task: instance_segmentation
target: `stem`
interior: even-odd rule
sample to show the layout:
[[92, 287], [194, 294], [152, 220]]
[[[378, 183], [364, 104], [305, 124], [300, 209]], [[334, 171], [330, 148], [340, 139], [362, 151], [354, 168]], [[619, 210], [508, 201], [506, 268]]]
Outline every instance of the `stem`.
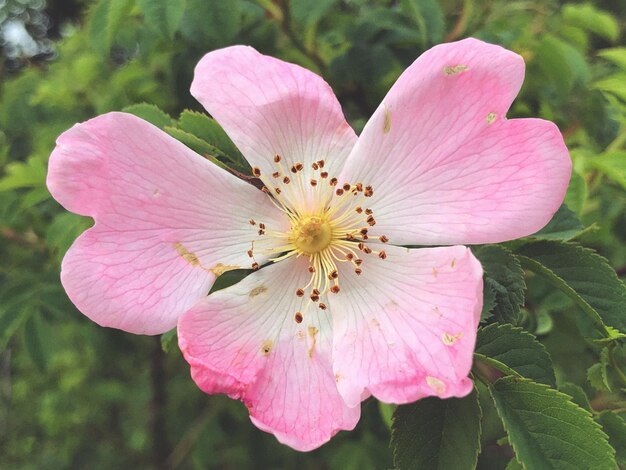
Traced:
[[608, 347], [608, 353], [609, 363], [622, 383], [626, 386], [626, 376], [618, 365], [615, 356], [614, 352], [616, 347], [616, 343], [612, 342]]
[[463, 5], [463, 9], [460, 16], [452, 29], [444, 38], [444, 42], [451, 42], [456, 40], [461, 37], [466, 28], [468, 21], [472, 14], [473, 10], [473, 0], [464, 0]]
[[303, 42], [297, 35], [292, 27], [291, 18], [288, 5], [286, 2], [282, 5], [278, 5], [270, 0], [256, 0], [258, 4], [264, 8], [268, 13], [280, 26], [282, 31], [290, 40], [296, 49], [297, 49], [304, 55], [322, 72], [326, 69], [326, 63], [318, 53], [314, 50], [308, 49]]
[[165, 376], [163, 360], [163, 354], [160, 336], [155, 336], [151, 354], [151, 374], [152, 396], [151, 406], [152, 416], [151, 424], [152, 438], [152, 457], [154, 469], [166, 469], [166, 459], [169, 453], [169, 448], [165, 426], [164, 409], [166, 400], [165, 383]]

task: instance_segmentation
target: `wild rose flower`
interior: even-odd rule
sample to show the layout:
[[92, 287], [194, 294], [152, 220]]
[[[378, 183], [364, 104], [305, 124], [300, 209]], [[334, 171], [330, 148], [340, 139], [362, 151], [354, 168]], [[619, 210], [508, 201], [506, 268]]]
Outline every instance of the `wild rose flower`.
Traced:
[[[531, 234], [546, 224], [562, 202], [571, 171], [570, 158], [556, 125], [539, 119], [506, 120], [505, 115], [525, 76], [523, 58], [500, 47], [469, 39], [432, 48], [416, 60], [397, 81], [358, 137], [345, 120], [338, 102], [327, 84], [310, 71], [240, 46], [210, 52], [198, 64], [191, 92], [220, 123], [251, 164], [254, 173], [265, 185], [262, 191], [215, 166], [149, 123], [125, 113], [110, 113], [75, 126], [60, 137], [50, 160], [48, 187], [55, 198], [70, 211], [95, 218], [95, 225], [77, 239], [63, 260], [61, 278], [66, 291], [79, 310], [99, 324], [142, 334], [160, 334], [178, 325], [179, 344], [198, 386], [207, 393], [224, 393], [245, 403], [255, 424], [297, 450], [310, 450], [324, 443], [340, 429], [353, 429], [359, 418], [361, 401], [371, 395], [385, 402], [404, 404], [426, 396], [461, 397], [471, 392], [470, 368], [482, 301], [482, 269], [470, 251], [462, 246], [411, 249], [404, 246], [496, 243]], [[206, 296], [217, 275], [232, 268], [261, 268], [238, 284]]]

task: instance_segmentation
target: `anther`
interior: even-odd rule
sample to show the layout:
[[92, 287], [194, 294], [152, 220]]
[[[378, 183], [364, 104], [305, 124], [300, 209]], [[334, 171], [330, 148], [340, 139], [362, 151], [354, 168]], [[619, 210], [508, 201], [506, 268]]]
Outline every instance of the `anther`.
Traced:
[[364, 196], [366, 197], [370, 197], [374, 194], [372, 186], [369, 186], [369, 185], [365, 187]]
[[291, 172], [295, 174], [298, 171], [295, 165], [293, 165], [290, 170]]
[[330, 289], [331, 292], [335, 294], [336, 294], [340, 291], [340, 287], [337, 285], [333, 285]]
[[366, 209], [364, 210], [366, 211], [364, 211], [366, 215], [372, 215], [373, 213], [372, 209], [368, 208]]
[[253, 169], [252, 167], [252, 172], [255, 177], [259, 177], [261, 176], [261, 172], [260, 168], [256, 167], [254, 167]]
[[359, 258], [358, 258], [354, 260], [354, 263], [358, 266], [360, 266], [362, 264], [363, 260]]
[[290, 179], [288, 176], [285, 176], [283, 179], [283, 183], [285, 184], [289, 184], [291, 180]]
[[325, 171], [320, 173], [320, 177], [324, 179], [328, 177], [328, 172]]
[[383, 260], [387, 258], [387, 256], [385, 252], [386, 251], [381, 250], [378, 254], [378, 257]]
[[338, 274], [337, 270], [334, 270], [328, 274], [328, 278], [331, 280], [336, 279], [338, 278]]
[[279, 163], [281, 160], [281, 156], [277, 154], [274, 157], [274, 161], [275, 163]]
[[253, 219], [250, 219], [249, 222], [249, 224], [254, 226], [256, 223]]
[[382, 234], [379, 238], [380, 242], [382, 243], [386, 243], [390, 240], [389, 239], [387, 236], [383, 235]]
[[315, 295], [320, 295], [320, 291], [316, 288], [315, 288], [312, 290], [312, 294]]
[[323, 168], [325, 163], [325, 161], [324, 160], [320, 160], [316, 162], [319, 167], [319, 168]]
[[346, 233], [345, 237], [347, 241], [348, 240], [355, 240], [355, 236], [351, 233]]
[[303, 297], [305, 293], [303, 289], [300, 288], [296, 290], [296, 296], [301, 297]]
[[303, 320], [303, 316], [301, 312], [296, 312], [295, 317], [296, 324], [297, 323], [301, 323]]
[[362, 192], [363, 190], [363, 184], [359, 182], [357, 183], [356, 183], [355, 187], [358, 192]]
[[253, 270], [258, 270], [259, 268], [259, 264], [257, 262], [253, 262], [251, 266]]
[[259, 226], [260, 229], [265, 230], [266, 227], [264, 223], [260, 223]]
[[261, 236], [265, 234], [265, 231], [261, 229], [259, 230], [258, 231], [258, 235]]
[[276, 193], [279, 194], [282, 192], [280, 188], [276, 187], [275, 190]]
[[368, 254], [372, 253], [372, 252], [371, 248], [370, 248], [366, 246], [363, 249], [364, 253]]
[[346, 192], [350, 190], [351, 189], [351, 185], [349, 183], [345, 183], [342, 187], [345, 192], [346, 190]]
[[327, 306], [325, 305], [327, 304], [321, 303], [320, 302], [319, 307], [322, 310], [326, 310]]
[[319, 169], [319, 165], [315, 162], [311, 165], [313, 169], [313, 170], [317, 170]]
[[362, 271], [362, 269], [360, 268], [355, 268], [355, 274], [360, 275], [361, 275]]
[[278, 172], [274, 172], [272, 175], [273, 178], [277, 178], [280, 177], [280, 172], [276, 171]]
[[270, 190], [265, 186], [264, 185], [261, 189], [264, 193], [269, 194], [270, 192]]
[[311, 301], [315, 302], [319, 301], [319, 295], [311, 294], [310, 297]]
[[253, 256], [253, 252], [252, 250], [248, 250], [247, 253], [248, 256], [252, 258]]
[[329, 182], [330, 186], [335, 186], [339, 183], [338, 182], [337, 178], [333, 177]]
[[360, 229], [360, 234], [363, 235], [367, 235], [368, 231], [368, 229], [364, 227], [365, 228]]
[[316, 181], [318, 180], [312, 179], [310, 181], [311, 186], [313, 186], [313, 187], [317, 186], [318, 182]]
[[345, 259], [349, 261], [353, 260], [354, 259], [354, 255], [352, 253], [348, 253], [347, 255], [346, 253]]
[[370, 226], [374, 226], [376, 223], [376, 222], [373, 216], [370, 215], [366, 220], [367, 222]]
[[340, 188], [336, 190], [336, 195], [338, 196], [342, 196], [344, 194], [344, 190]]
[[315, 267], [313, 266], [309, 266], [308, 270], [310, 274], [311, 273], [315, 273]]
[[358, 245], [357, 244], [359, 250], [363, 251], [365, 247], [365, 244], [363, 242], [359, 242]]
[[356, 212], [360, 214], [361, 213], [363, 212], [363, 209], [359, 206], [358, 205], [355, 209]]
[[295, 167], [297, 171], [301, 171], [304, 167], [302, 163], [297, 163], [296, 162]]

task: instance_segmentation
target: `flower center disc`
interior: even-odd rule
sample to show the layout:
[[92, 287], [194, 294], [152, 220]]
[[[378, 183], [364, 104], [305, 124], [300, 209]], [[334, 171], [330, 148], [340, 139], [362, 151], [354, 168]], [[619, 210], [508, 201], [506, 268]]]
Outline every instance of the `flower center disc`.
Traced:
[[329, 222], [323, 218], [318, 216], [307, 216], [294, 223], [292, 227], [292, 243], [304, 254], [309, 255], [320, 252], [330, 245], [332, 237], [332, 231]]

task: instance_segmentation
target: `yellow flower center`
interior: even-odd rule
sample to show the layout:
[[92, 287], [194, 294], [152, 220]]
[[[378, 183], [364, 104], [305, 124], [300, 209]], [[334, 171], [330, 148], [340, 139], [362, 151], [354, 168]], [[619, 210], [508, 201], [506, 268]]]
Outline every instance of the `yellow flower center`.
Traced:
[[[353, 271], [356, 276], [362, 275], [364, 257], [372, 255], [384, 260], [387, 256], [382, 246], [390, 240], [385, 235], [372, 233], [376, 224], [373, 210], [365, 205], [375, 192], [372, 186], [357, 182], [353, 184], [344, 181], [340, 186], [338, 179], [328, 173], [323, 160], [312, 163], [310, 170], [297, 162], [290, 167], [283, 165], [281, 155], [274, 155], [275, 166], [269, 174], [263, 172], [257, 167], [253, 168], [253, 175], [263, 183], [262, 190], [267, 194], [271, 201], [290, 221], [290, 229], [286, 231], [268, 227], [263, 223], [250, 218], [249, 222], [256, 234], [248, 252], [253, 270], [260, 268], [254, 253], [270, 255], [269, 261], [276, 262], [292, 257], [307, 257], [309, 263], [308, 272], [311, 276], [307, 284], [296, 289], [295, 295], [303, 300], [301, 308], [293, 317], [297, 323], [302, 322], [304, 313], [311, 305], [323, 310], [327, 309], [328, 294], [340, 294], [340, 271], [345, 272]], [[338, 269], [342, 265], [349, 269]]]
[[332, 229], [328, 220], [322, 215], [320, 216], [308, 216], [302, 217], [292, 222], [292, 227], [290, 240], [301, 253], [307, 255], [311, 255], [320, 252], [330, 245], [332, 238]]

